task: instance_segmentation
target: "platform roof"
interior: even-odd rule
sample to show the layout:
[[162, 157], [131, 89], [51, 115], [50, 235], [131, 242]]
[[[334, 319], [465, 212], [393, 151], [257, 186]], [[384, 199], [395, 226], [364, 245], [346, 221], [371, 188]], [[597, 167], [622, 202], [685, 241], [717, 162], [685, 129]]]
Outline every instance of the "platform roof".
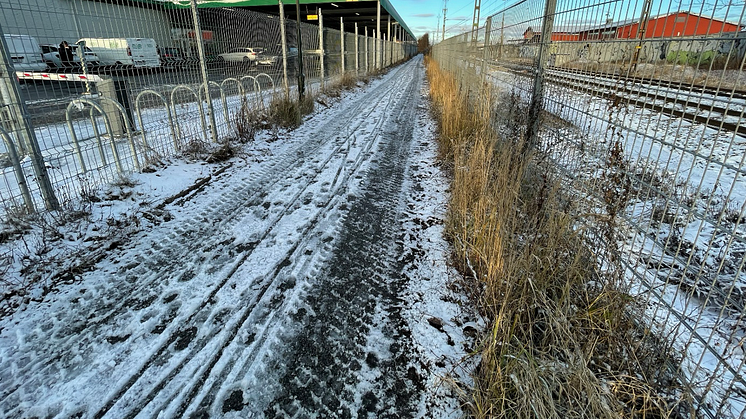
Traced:
[[[320, 8], [324, 19], [324, 26], [329, 27], [339, 28], [339, 18], [344, 17], [345, 31], [353, 31], [356, 22], [361, 35], [367, 26], [370, 37], [376, 27], [376, 18], [377, 0], [344, 0], [340, 1], [326, 0], [300, 0], [301, 20], [305, 22], [314, 23], [316, 21], [308, 19], [309, 15], [315, 15]], [[198, 0], [198, 8], [216, 8], [243, 7], [267, 13], [278, 14], [279, 0]], [[388, 19], [390, 15], [392, 24], [396, 22], [411, 36], [412, 40], [418, 39], [408, 27], [396, 10], [390, 0], [381, 0], [381, 31], [386, 35]], [[281, 0], [285, 6], [285, 13], [288, 18], [295, 20], [295, 0]], [[189, 7], [191, 0], [172, 0], [163, 3], [166, 7], [181, 8]]]

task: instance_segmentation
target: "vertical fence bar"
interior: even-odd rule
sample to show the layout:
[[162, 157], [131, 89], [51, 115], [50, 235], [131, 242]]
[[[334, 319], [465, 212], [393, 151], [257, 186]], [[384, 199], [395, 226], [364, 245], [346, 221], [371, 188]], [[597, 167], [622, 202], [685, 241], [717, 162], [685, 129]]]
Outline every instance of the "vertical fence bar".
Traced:
[[485, 83], [486, 81], [486, 72], [488, 68], [488, 59], [489, 55], [491, 31], [492, 23], [492, 15], [486, 19], [485, 36], [483, 46], [483, 50], [480, 74], [481, 77], [480, 90], [483, 94], [482, 101], [485, 100], [484, 94], [486, 94], [488, 88]]
[[[391, 15], [387, 15], [387, 34], [386, 39], [390, 44], [391, 42]], [[389, 54], [388, 61], [387, 65], [391, 65], [391, 47], [389, 44]]]
[[35, 207], [26, 180], [24, 172], [20, 163], [19, 157], [14, 143], [10, 135], [0, 126], [0, 136], [4, 140], [8, 154], [9, 159], [15, 173], [16, 179], [26, 208], [26, 212], [29, 214], [35, 212]]
[[375, 46], [374, 50], [375, 58], [375, 68], [376, 70], [380, 69], [381, 62], [380, 61], [381, 57], [380, 50], [380, 46], [379, 44], [381, 36], [381, 5], [380, 0], [378, 0], [376, 5], [377, 9], [376, 14], [376, 23]]
[[368, 74], [370, 70], [369, 67], [370, 58], [369, 57], [369, 45], [368, 30], [367, 25], [364, 30], [364, 44], [365, 66], [365, 73]]
[[207, 71], [206, 55], [205, 55], [203, 38], [197, 7], [197, 0], [191, 0], [191, 5], [193, 24], [199, 57], [202, 78], [202, 82], [207, 88], [206, 94], [208, 118], [210, 122], [211, 138], [213, 142], [217, 142], [217, 127], [214, 112], [213, 104], [209, 90], [209, 79]]
[[538, 139], [540, 113], [543, 105], [544, 85], [545, 69], [547, 62], [556, 8], [556, 4], [557, 0], [546, 0], [542, 26], [539, 54], [536, 63], [536, 73], [528, 117], [528, 124], [524, 146], [524, 152], [535, 145]]
[[359, 74], [359, 39], [358, 22], [355, 22], [355, 49], [354, 47], [355, 53], [355, 70], [356, 74]]
[[299, 103], [302, 102], [305, 94], [305, 78], [303, 64], [303, 46], [301, 28], [301, 21], [299, 0], [296, 0], [296, 17], [297, 55], [297, 65], [298, 77], [297, 81], [298, 85]]
[[381, 41], [381, 48], [382, 46], [381, 53], [381, 68], [385, 68], [389, 65], [386, 61], [386, 52], [388, 48], [388, 39], [386, 38], [386, 34], [383, 34], [383, 41]]
[[501, 25], [500, 42], [498, 52], [498, 60], [502, 59], [503, 48], [504, 44], [504, 39], [505, 19], [505, 13], [502, 13], [502, 21]]
[[287, 67], [287, 46], [286, 27], [286, 23], [285, 19], [284, 10], [283, 0], [278, 0], [279, 5], [280, 19], [281, 43], [282, 52], [283, 68], [283, 86], [286, 97], [289, 97], [289, 87]]
[[345, 42], [344, 36], [345, 38], [344, 25], [344, 21], [343, 17], [340, 17], [340, 39], [341, 69], [341, 73], [344, 74], [346, 70], [345, 67]]
[[323, 90], [325, 83], [325, 60], [324, 37], [324, 31], [322, 10], [320, 7], [318, 10], [318, 18], [319, 28], [318, 26], [320, 57], [320, 69], [321, 85]]

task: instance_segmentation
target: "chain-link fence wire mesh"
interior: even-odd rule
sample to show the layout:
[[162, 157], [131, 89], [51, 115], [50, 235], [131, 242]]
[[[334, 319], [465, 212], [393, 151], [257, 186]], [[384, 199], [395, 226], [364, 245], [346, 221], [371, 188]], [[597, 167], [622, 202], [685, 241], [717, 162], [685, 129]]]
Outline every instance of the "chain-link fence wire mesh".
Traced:
[[[525, 110], [537, 98], [542, 112], [534, 148], [552, 161], [565, 180], [565, 194], [580, 203], [576, 221], [596, 248], [614, 248], [630, 292], [644, 307], [640, 321], [646, 333], [653, 333], [669, 342], [672, 362], [697, 401], [696, 414], [707, 417], [744, 417], [746, 413], [746, 383], [744, 376], [746, 261], [746, 123], [743, 117], [746, 108], [744, 2], [658, 1], [523, 0], [490, 16], [478, 36], [471, 32], [449, 38], [433, 47], [433, 57], [474, 93], [487, 86], [510, 100], [522, 102]], [[621, 220], [612, 238], [601, 232], [595, 221], [612, 215]], [[533, 121], [526, 122], [521, 129], [525, 135]], [[601, 260], [602, 265], [612, 265], [615, 260]]]
[[[172, 155], [199, 148], [202, 143], [235, 137], [235, 117], [245, 104], [250, 108], [266, 106], [276, 92], [284, 92], [286, 76], [289, 90], [298, 89], [298, 28], [293, 20], [285, 20], [285, 61], [283, 55], [280, 11], [270, 14], [239, 8], [199, 8], [195, 18], [190, 2], [55, 0], [0, 0], [0, 24], [7, 55], [0, 64], [2, 87], [2, 125], [0, 197], [5, 216], [54, 207], [57, 201], [68, 202], [90, 193], [92, 189]], [[339, 31], [301, 22], [300, 33], [306, 85], [320, 85], [320, 79], [342, 75], [341, 58], [345, 56], [348, 70], [355, 70], [354, 34], [347, 34], [344, 54]], [[373, 62], [374, 50], [370, 47], [364, 61]], [[204, 52], [204, 61], [199, 58], [200, 41]]]

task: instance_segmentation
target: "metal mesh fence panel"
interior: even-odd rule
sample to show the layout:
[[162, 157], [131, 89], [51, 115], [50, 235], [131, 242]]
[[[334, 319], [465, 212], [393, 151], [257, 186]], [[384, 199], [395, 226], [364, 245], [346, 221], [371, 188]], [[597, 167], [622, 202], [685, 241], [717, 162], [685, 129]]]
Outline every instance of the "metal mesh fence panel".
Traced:
[[[596, 246], [614, 249], [615, 260], [600, 261], [607, 266], [619, 262], [630, 293], [644, 308], [640, 321], [646, 333], [653, 333], [669, 342], [671, 361], [696, 400], [693, 410], [702, 417], [743, 417], [746, 413], [746, 382], [744, 378], [744, 334], [746, 220], [746, 130], [743, 117], [746, 106], [744, 71], [744, 2], [658, 1], [523, 0], [488, 17], [489, 32], [459, 34], [434, 46], [433, 57], [477, 93], [484, 82], [505, 98], [523, 103], [523, 110], [533, 103], [542, 112], [519, 129], [519, 135], [531, 135], [531, 125], [538, 121], [533, 147], [552, 161], [565, 180], [565, 194], [580, 203], [576, 221]], [[621, 221], [613, 238], [603, 234], [595, 223], [601, 217], [617, 216]]]
[[324, 28], [324, 43], [326, 75], [330, 78], [341, 75], [343, 71], [342, 70], [343, 58], [341, 40], [341, 31], [334, 29]]
[[356, 66], [355, 53], [356, 38], [354, 33], [346, 32], [345, 35], [345, 39], [344, 43], [345, 47], [345, 58], [346, 66], [345, 70], [348, 72], [356, 72], [357, 70]]
[[[164, 157], [178, 154], [203, 142], [221, 141], [235, 137], [236, 120], [242, 107], [263, 107], [286, 85], [294, 90], [298, 82], [298, 28], [293, 20], [284, 21], [286, 50], [283, 61], [282, 26], [279, 5], [276, 13], [261, 13], [242, 8], [198, 8], [195, 14], [190, 1], [165, 2], [118, 0], [0, 0], [0, 21], [5, 49], [0, 62], [1, 94], [0, 197], [6, 215], [56, 207], [58, 202], [77, 199], [99, 186], [142, 169]], [[309, 85], [320, 82], [323, 60], [327, 77], [341, 74], [340, 31], [323, 28], [324, 45], [320, 45], [320, 26], [301, 22], [300, 31], [304, 74]], [[348, 46], [345, 55], [348, 69], [354, 69], [354, 35], [346, 34]]]

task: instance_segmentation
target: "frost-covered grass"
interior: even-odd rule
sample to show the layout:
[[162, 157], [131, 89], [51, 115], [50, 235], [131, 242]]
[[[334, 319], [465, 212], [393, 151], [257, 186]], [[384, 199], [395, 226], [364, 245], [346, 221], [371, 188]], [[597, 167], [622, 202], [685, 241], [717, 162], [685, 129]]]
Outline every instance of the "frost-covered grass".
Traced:
[[[624, 284], [621, 268], [614, 261], [613, 240], [608, 247], [590, 247], [587, 230], [577, 228], [573, 216], [577, 211], [576, 203], [562, 192], [559, 176], [541, 151], [527, 156], [521, 155], [527, 113], [517, 96], [495, 94], [486, 100], [492, 108], [467, 102], [455, 79], [430, 61], [428, 67], [432, 95], [439, 120], [441, 157], [453, 174], [447, 233], [455, 247], [455, 259], [488, 326], [479, 349], [481, 360], [475, 374], [475, 384], [465, 403], [475, 417], [576, 417], [593, 418], [686, 416], [691, 406], [667, 360], [676, 358], [666, 351], [663, 342], [636, 325], [641, 309]], [[596, 227], [604, 234], [614, 235], [622, 208], [615, 203], [624, 196], [624, 178], [620, 175], [624, 157], [619, 150], [605, 157], [602, 173], [607, 179], [606, 202], [601, 201], [603, 216], [597, 218]]]

